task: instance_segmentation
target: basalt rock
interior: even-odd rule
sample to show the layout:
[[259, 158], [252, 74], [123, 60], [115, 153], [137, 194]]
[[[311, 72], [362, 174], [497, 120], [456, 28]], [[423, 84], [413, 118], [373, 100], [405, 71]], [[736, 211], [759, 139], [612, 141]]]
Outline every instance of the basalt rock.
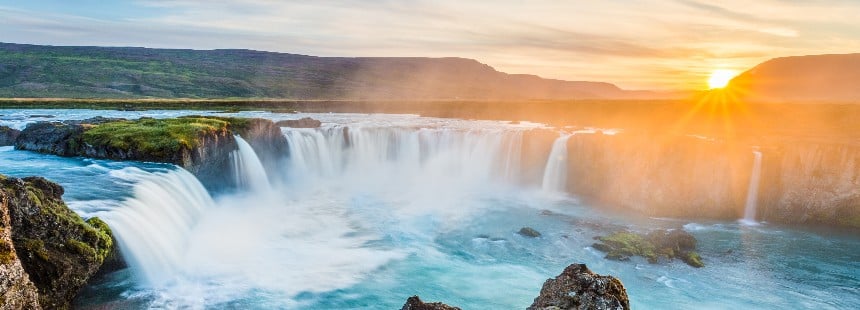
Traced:
[[[85, 221], [69, 209], [62, 200], [63, 187], [39, 177], [18, 178], [7, 178], [0, 176], [0, 210], [4, 217], [4, 234], [8, 232], [11, 238], [1, 238], [5, 243], [10, 241], [14, 251], [9, 251], [8, 242], [0, 253], [0, 270], [12, 266], [7, 271], [11, 277], [0, 280], [0, 294], [3, 307], [30, 309], [41, 307], [52, 309], [66, 309], [77, 293], [98, 270], [105, 260], [109, 260], [114, 246], [110, 228], [96, 217]], [[17, 265], [23, 267], [26, 277], [15, 269]], [[33, 299], [32, 287], [38, 292], [38, 301]], [[27, 283], [27, 277], [32, 284]]]
[[302, 128], [319, 128], [321, 125], [321, 121], [307, 117], [296, 120], [282, 120], [277, 122], [276, 125], [281, 127]]
[[426, 303], [421, 300], [418, 296], [413, 296], [408, 298], [401, 310], [460, 310], [460, 308], [450, 306], [440, 302], [436, 302]]
[[18, 130], [5, 126], [0, 126], [0, 146], [5, 146], [14, 145], [15, 141], [21, 132]]
[[536, 238], [541, 236], [541, 233], [530, 227], [522, 227], [518, 232], [518, 234], [523, 235], [521, 236], [532, 238]]
[[539, 295], [527, 310], [555, 310], [570, 309], [625, 310], [630, 309], [628, 296], [624, 287], [620, 280], [611, 276], [604, 276], [591, 272], [585, 264], [571, 264], [560, 275], [553, 279], [548, 279], [544, 284]]

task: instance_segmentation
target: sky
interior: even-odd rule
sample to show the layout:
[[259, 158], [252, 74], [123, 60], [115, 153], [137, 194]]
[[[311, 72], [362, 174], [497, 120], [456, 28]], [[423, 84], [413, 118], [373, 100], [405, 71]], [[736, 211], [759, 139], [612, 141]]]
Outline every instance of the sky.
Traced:
[[743, 71], [771, 58], [784, 56], [860, 52], [860, 0], [731, 0], [715, 1], [693, 0], [607, 0], [595, 1], [553, 0], [324, 0], [307, 1], [287, 0], [130, 0], [0, 0], [0, 42], [56, 45], [139, 46], [157, 48], [189, 48], [198, 49], [239, 48], [322, 56], [412, 56], [473, 58], [506, 73], [528, 73], [556, 79], [612, 82], [626, 89], [678, 90], [707, 88], [708, 76], [716, 69]]

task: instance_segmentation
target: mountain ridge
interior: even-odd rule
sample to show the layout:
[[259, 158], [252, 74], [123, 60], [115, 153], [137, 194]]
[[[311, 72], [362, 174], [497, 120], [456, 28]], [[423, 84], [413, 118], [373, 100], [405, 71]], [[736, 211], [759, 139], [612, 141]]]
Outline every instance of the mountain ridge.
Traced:
[[425, 57], [326, 57], [237, 49], [196, 50], [188, 49], [159, 49], [136, 47], [56, 46], [0, 43], [0, 97], [139, 98], [279, 98], [302, 99], [604, 99], [632, 99], [655, 97], [657, 93], [646, 91], [628, 91], [606, 82], [555, 80], [528, 74], [508, 74], [473, 59], [454, 57], [433, 58]]

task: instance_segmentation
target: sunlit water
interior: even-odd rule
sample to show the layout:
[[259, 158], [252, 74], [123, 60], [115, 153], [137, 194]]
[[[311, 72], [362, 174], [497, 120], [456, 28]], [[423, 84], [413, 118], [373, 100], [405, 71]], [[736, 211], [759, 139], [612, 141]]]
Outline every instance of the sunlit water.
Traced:
[[[586, 262], [594, 271], [619, 277], [627, 287], [634, 309], [850, 309], [860, 303], [860, 240], [857, 236], [768, 225], [747, 226], [734, 222], [711, 222], [622, 216], [579, 204], [576, 199], [545, 194], [540, 184], [526, 185], [513, 182], [522, 167], [513, 155], [521, 142], [521, 131], [540, 125], [424, 118], [409, 115], [283, 114], [245, 112], [238, 115], [283, 119], [310, 116], [325, 121], [323, 129], [283, 129], [291, 145], [291, 163], [286, 171], [265, 171], [273, 181], [270, 189], [262, 186], [231, 194], [201, 192], [195, 177], [169, 165], [54, 157], [0, 147], [0, 173], [13, 176], [42, 175], [66, 187], [65, 200], [82, 216], [100, 215], [114, 228], [133, 267], [100, 278], [83, 292], [77, 302], [78, 307], [137, 308], [193, 308], [398, 309], [409, 295], [418, 295], [427, 300], [438, 300], [467, 309], [524, 309], [539, 292], [542, 282], [573, 262]], [[593, 237], [621, 227], [644, 231], [659, 227], [683, 227], [697, 237], [706, 268], [696, 269], [679, 262], [648, 263], [637, 258], [630, 262], [608, 261], [590, 247]], [[0, 110], [0, 125], [25, 126], [29, 114], [47, 114], [79, 119], [97, 115], [123, 117], [167, 117], [210, 112], [188, 111], [114, 112], [78, 110]], [[544, 235], [534, 240], [515, 234], [523, 226], [533, 227]], [[259, 173], [250, 169], [244, 177], [251, 183]], [[255, 168], [253, 159], [237, 157]]]

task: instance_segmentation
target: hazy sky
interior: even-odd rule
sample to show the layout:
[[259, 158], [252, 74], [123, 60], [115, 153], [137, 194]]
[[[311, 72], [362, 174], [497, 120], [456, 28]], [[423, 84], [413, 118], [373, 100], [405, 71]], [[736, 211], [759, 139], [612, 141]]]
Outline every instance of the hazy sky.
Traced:
[[135, 46], [202, 49], [223, 48], [242, 48], [326, 56], [455, 56], [473, 58], [508, 73], [531, 73], [550, 78], [605, 81], [630, 89], [705, 88], [708, 73], [717, 68], [744, 70], [762, 61], [778, 56], [860, 52], [860, 0], [651, 0], [564, 1], [560, 0], [378, 0], [317, 0], [313, 1], [273, 0], [140, 0], [136, 1], [56, 0], [0, 0], [0, 42], [64, 45]]

